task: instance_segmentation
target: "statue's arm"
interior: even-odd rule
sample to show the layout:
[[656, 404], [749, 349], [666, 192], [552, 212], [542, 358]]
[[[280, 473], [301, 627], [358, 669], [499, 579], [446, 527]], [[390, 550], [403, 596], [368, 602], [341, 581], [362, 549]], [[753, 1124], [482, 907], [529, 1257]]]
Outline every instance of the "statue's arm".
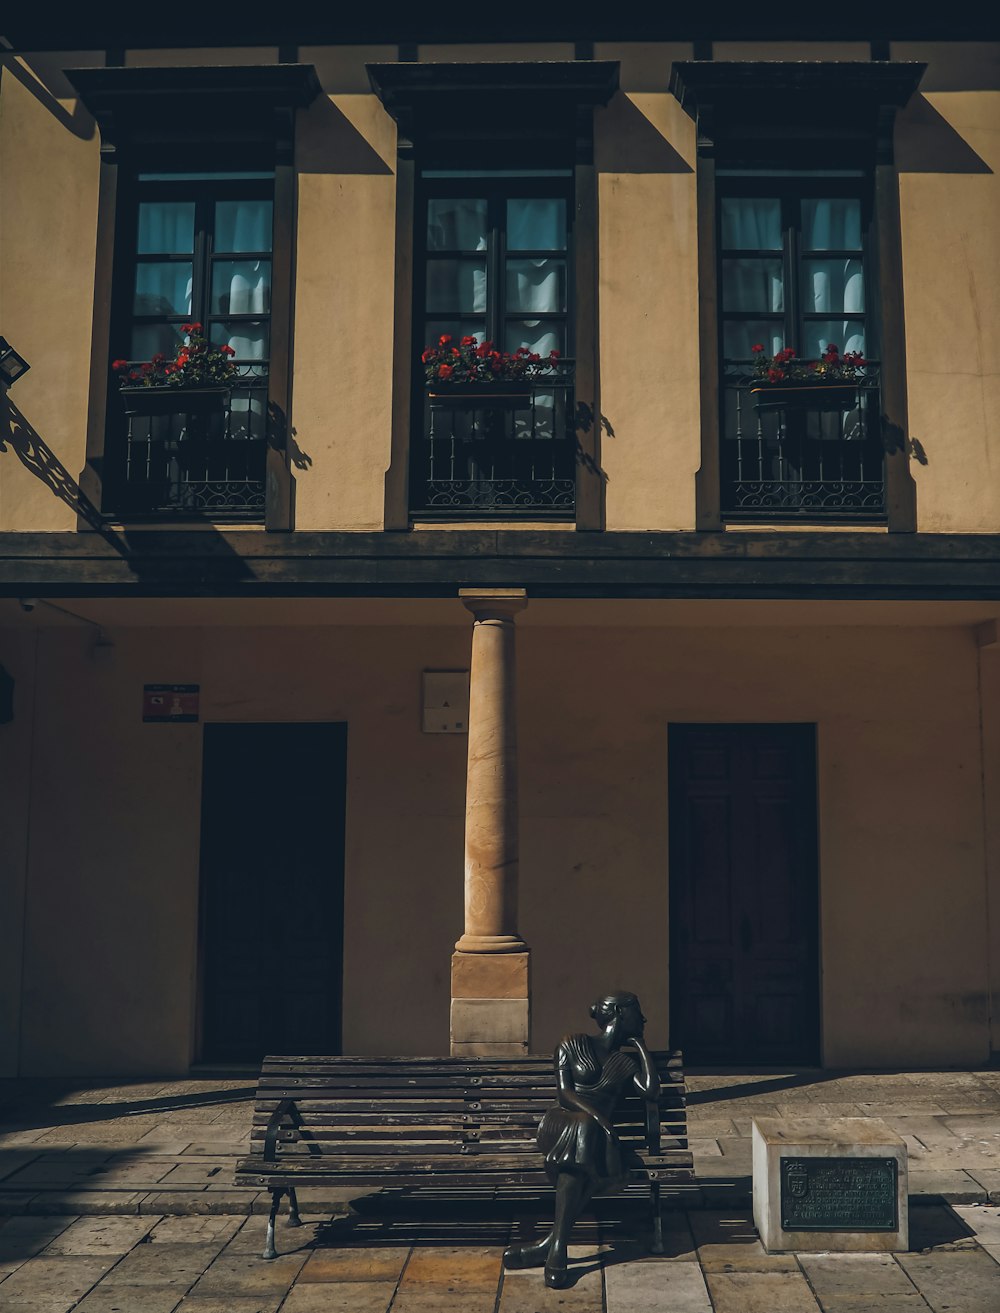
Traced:
[[573, 1072], [571, 1055], [568, 1046], [561, 1042], [554, 1055], [557, 1084], [557, 1094], [559, 1105], [570, 1111], [582, 1112], [596, 1121], [609, 1137], [613, 1134], [613, 1127], [606, 1117], [602, 1115], [594, 1105], [577, 1091]]
[[660, 1084], [658, 1074], [651, 1056], [642, 1039], [636, 1038], [630, 1040], [628, 1046], [634, 1049], [639, 1060], [640, 1068], [634, 1078], [635, 1085], [638, 1091], [645, 1099], [650, 1100], [655, 1098], [659, 1095]]

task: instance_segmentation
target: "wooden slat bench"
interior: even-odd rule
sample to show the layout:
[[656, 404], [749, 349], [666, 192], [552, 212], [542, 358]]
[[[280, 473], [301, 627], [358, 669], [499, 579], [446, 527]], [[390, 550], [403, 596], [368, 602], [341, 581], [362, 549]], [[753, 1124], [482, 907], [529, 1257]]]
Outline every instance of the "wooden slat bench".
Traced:
[[[255, 1103], [250, 1154], [237, 1163], [235, 1184], [267, 1188], [273, 1194], [263, 1257], [274, 1258], [274, 1225], [281, 1196], [289, 1195], [289, 1225], [299, 1225], [296, 1186], [324, 1184], [416, 1188], [550, 1187], [534, 1140], [538, 1123], [557, 1097], [552, 1058], [543, 1056], [511, 1058], [397, 1058], [272, 1056], [264, 1060]], [[637, 1095], [627, 1097], [615, 1119], [621, 1143], [636, 1152], [642, 1165], [631, 1170], [630, 1179], [650, 1184], [654, 1253], [662, 1246], [660, 1205], [662, 1185], [694, 1189], [692, 1158], [687, 1146], [684, 1083], [680, 1052], [654, 1052], [661, 1083], [659, 1098], [648, 1103]]]

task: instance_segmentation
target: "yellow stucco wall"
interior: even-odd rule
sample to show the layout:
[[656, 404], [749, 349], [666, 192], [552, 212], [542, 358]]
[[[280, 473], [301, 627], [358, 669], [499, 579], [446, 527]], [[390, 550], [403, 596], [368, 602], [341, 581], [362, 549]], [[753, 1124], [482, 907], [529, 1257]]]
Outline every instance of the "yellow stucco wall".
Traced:
[[[818, 724], [824, 1064], [979, 1064], [988, 1055], [986, 908], [976, 645], [971, 628], [843, 627], [832, 605], [829, 624], [797, 629], [685, 625], [549, 627], [541, 614], [519, 624], [521, 775], [521, 929], [533, 951], [534, 1048], [545, 1051], [598, 992], [623, 985], [641, 993], [656, 1044], [669, 1039], [667, 727], [670, 722], [805, 721]], [[466, 739], [420, 732], [421, 670], [467, 666], [470, 636], [464, 613], [453, 624], [113, 629], [114, 651], [94, 658], [88, 630], [67, 626], [40, 630], [37, 686], [32, 690], [30, 636], [0, 632], [0, 660], [18, 670], [20, 702], [15, 725], [0, 727], [18, 751], [0, 756], [15, 785], [0, 795], [21, 816], [30, 761], [30, 825], [21, 1047], [22, 1072], [185, 1071], [192, 1054], [195, 1006], [201, 729], [140, 723], [143, 682], [200, 682], [203, 720], [346, 720], [348, 724], [344, 1041], [345, 1052], [446, 1052], [449, 954], [462, 927], [462, 845]], [[15, 826], [3, 878], [14, 883], [3, 904], [16, 913], [26, 857]], [[262, 762], [262, 797], [273, 807], [288, 797], [288, 825], [294, 827], [294, 764], [282, 774], [279, 792]], [[0, 1052], [10, 1052], [18, 1009], [0, 1010]], [[34, 696], [36, 738], [31, 752], [22, 719]]]
[[[1000, 381], [993, 346], [1000, 332], [1000, 181], [1000, 45], [894, 43], [893, 58], [929, 62], [922, 92], [899, 118], [898, 133], [910, 427], [921, 457], [913, 463], [921, 530], [994, 532], [1000, 488]], [[601, 439], [608, 530], [694, 528], [694, 475], [700, 463], [694, 126], [667, 91], [672, 61], [693, 54], [686, 44], [598, 44], [594, 57], [621, 60], [621, 92], [595, 118], [598, 218], [599, 354], [602, 410], [608, 425]], [[292, 423], [297, 447], [295, 523], [301, 529], [375, 530], [383, 526], [390, 447], [395, 205], [395, 126], [369, 89], [364, 63], [395, 58], [395, 45], [364, 48], [302, 47], [300, 58], [317, 66], [324, 94], [300, 119], [297, 138], [298, 216]], [[59, 70], [104, 61], [100, 52], [7, 57], [0, 85], [0, 305], [4, 333], [33, 365], [10, 398], [71, 477], [84, 464], [97, 211], [99, 137]], [[72, 529], [76, 518], [12, 453], [0, 454], [0, 529]], [[717, 45], [716, 58], [860, 58], [860, 46]], [[542, 47], [421, 47], [420, 58], [570, 58], [570, 45]], [[241, 62], [274, 57], [273, 50], [129, 51], [127, 63]]]
[[[99, 140], [95, 122], [77, 102], [60, 69], [103, 64], [103, 55], [74, 52], [0, 60], [0, 332], [32, 366], [10, 395], [17, 430], [10, 444], [33, 459], [41, 443], [75, 480], [85, 461], [96, 238]], [[68, 505], [53, 496], [43, 481], [10, 451], [0, 453], [0, 529], [7, 531], [71, 530], [77, 518]]]
[[897, 158], [900, 186], [908, 396], [910, 433], [925, 452], [926, 463], [910, 462], [917, 484], [919, 528], [933, 532], [996, 532], [1000, 499], [1000, 366], [995, 344], [1000, 338], [1000, 66], [1000, 44], [935, 46], [893, 43], [892, 58], [928, 61], [921, 94], [915, 96], [897, 124]]

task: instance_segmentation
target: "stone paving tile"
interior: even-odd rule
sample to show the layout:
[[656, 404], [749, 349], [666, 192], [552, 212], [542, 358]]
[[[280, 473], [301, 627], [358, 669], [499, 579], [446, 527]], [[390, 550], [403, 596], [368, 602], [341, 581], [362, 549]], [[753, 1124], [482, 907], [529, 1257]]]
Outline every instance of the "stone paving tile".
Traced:
[[[648, 1261], [622, 1266], [610, 1266], [605, 1271], [606, 1313], [649, 1313], [653, 1310], [668, 1310], [672, 1313], [713, 1313], [704, 1276], [700, 1268], [694, 1264]], [[501, 1302], [500, 1313], [506, 1313]]]
[[555, 1313], [603, 1313], [603, 1286], [598, 1272], [570, 1277], [575, 1283], [557, 1292], [544, 1288], [542, 1271], [536, 1270], [505, 1272], [498, 1307], [498, 1313], [546, 1313], [550, 1309]]
[[982, 1245], [1000, 1245], [1000, 1208], [987, 1206], [954, 1206], [952, 1210], [975, 1235]]
[[232, 1170], [231, 1163], [206, 1158], [179, 1163], [169, 1168], [164, 1174], [157, 1178], [165, 1187], [177, 1184], [209, 1184], [210, 1182], [223, 1183], [225, 1188], [232, 1189]]
[[987, 1202], [987, 1192], [970, 1176], [964, 1171], [959, 1169], [943, 1170], [926, 1170], [918, 1167], [909, 1170], [909, 1191], [911, 1196], [920, 1194], [945, 1198], [954, 1203], [968, 1203]]
[[64, 1215], [68, 1213], [76, 1213], [82, 1215], [125, 1214], [138, 1214], [140, 1202], [146, 1197], [143, 1191], [113, 1191], [97, 1189], [89, 1190], [41, 1192], [33, 1196], [28, 1206], [28, 1213], [42, 1215]]
[[414, 1248], [402, 1279], [403, 1286], [426, 1284], [445, 1289], [459, 1288], [464, 1292], [492, 1291], [496, 1295], [501, 1268], [501, 1253], [500, 1249], [474, 1246], [434, 1247]]
[[[202, 1295], [251, 1295], [259, 1293], [277, 1293], [288, 1288], [297, 1277], [306, 1259], [306, 1254], [284, 1254], [269, 1262], [255, 1256], [226, 1252], [214, 1260], [197, 1282], [193, 1292]], [[164, 1247], [163, 1253], [171, 1252]]]
[[150, 1194], [143, 1199], [140, 1211], [146, 1214], [168, 1214], [182, 1212], [193, 1215], [208, 1214], [248, 1215], [257, 1195], [255, 1191], [240, 1192], [234, 1189], [216, 1192], [201, 1191], [189, 1188]]
[[696, 1243], [699, 1262], [705, 1272], [781, 1272], [798, 1270], [793, 1255], [767, 1255], [759, 1239], [751, 1217], [746, 1213], [693, 1212], [690, 1216], [691, 1229]]
[[122, 1257], [154, 1227], [158, 1219], [151, 1217], [145, 1218], [125, 1216], [96, 1216], [81, 1218], [70, 1225], [46, 1246], [45, 1255], [95, 1255], [116, 1254]]
[[298, 1277], [298, 1283], [323, 1282], [398, 1282], [410, 1250], [408, 1246], [382, 1248], [352, 1247], [317, 1250], [310, 1255]]
[[880, 1313], [886, 1307], [925, 1307], [906, 1272], [887, 1254], [838, 1254], [834, 1255], [799, 1255], [799, 1262], [825, 1313], [841, 1313], [846, 1309], [867, 1311], [876, 1307]]
[[969, 1166], [965, 1170], [986, 1192], [990, 1203], [1000, 1204], [1000, 1168], [990, 1168], [974, 1166]]
[[[260, 1294], [253, 1296], [200, 1296], [192, 1294], [185, 1297], [177, 1306], [177, 1313], [276, 1313], [282, 1303], [283, 1296], [279, 1294]], [[336, 1301], [330, 1304], [331, 1310], [340, 1307]], [[140, 1307], [135, 1313], [146, 1313]]]
[[48, 1244], [76, 1219], [70, 1217], [55, 1219], [24, 1217], [0, 1218], [0, 1281], [2, 1281], [30, 1258], [44, 1250]]
[[1000, 1266], [981, 1248], [933, 1253], [926, 1254], [901, 1254], [896, 1257], [934, 1313], [996, 1313], [1000, 1306]]
[[220, 1216], [173, 1217], [150, 1218], [154, 1225], [149, 1237], [151, 1243], [190, 1244], [220, 1242], [227, 1245], [239, 1231], [244, 1219]]
[[[346, 1282], [333, 1285], [313, 1284], [295, 1284], [281, 1308], [283, 1313], [386, 1313], [396, 1290], [395, 1282]], [[202, 1313], [201, 1309], [192, 1301], [191, 1309], [181, 1306], [183, 1313]], [[460, 1299], [455, 1302], [455, 1313], [465, 1313]], [[449, 1305], [443, 1301], [437, 1306], [440, 1313], [446, 1313]], [[223, 1309], [220, 1305], [219, 1313], [230, 1313], [230, 1305]]]
[[820, 1307], [801, 1272], [796, 1271], [739, 1273], [709, 1273], [705, 1277], [716, 1313], [819, 1313]]
[[[413, 1284], [408, 1286], [403, 1282], [397, 1290], [391, 1306], [392, 1313], [495, 1313], [497, 1292], [480, 1291], [468, 1292], [460, 1289], [450, 1290], [430, 1285]], [[314, 1313], [318, 1313], [326, 1307], [317, 1302]], [[303, 1287], [303, 1289], [320, 1290], [322, 1287]]]
[[699, 1138], [689, 1138], [688, 1144], [690, 1151], [694, 1154], [702, 1156], [714, 1156], [723, 1154], [717, 1139], [713, 1138]]
[[113, 1256], [42, 1256], [28, 1260], [0, 1284], [0, 1305], [6, 1313], [65, 1313], [91, 1289], [110, 1269], [116, 1260]]
[[973, 1248], [977, 1243], [973, 1232], [951, 1205], [925, 1205], [909, 1209], [909, 1239], [911, 1252]]
[[177, 1287], [178, 1297], [199, 1278], [218, 1255], [222, 1246], [220, 1242], [195, 1244], [161, 1244], [147, 1243], [139, 1244], [117, 1263], [105, 1281], [104, 1285], [140, 1286], [145, 1285]]
[[182, 1288], [170, 1286], [134, 1286], [108, 1285], [102, 1281], [73, 1309], [73, 1313], [172, 1313], [184, 1293]]

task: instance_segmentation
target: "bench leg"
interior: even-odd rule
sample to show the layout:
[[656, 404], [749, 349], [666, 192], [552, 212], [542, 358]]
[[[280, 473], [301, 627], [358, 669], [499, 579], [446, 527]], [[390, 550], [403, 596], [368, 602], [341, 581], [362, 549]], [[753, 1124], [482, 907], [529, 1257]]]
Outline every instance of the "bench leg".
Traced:
[[263, 1259], [269, 1260], [277, 1257], [274, 1240], [275, 1234], [275, 1221], [280, 1202], [284, 1189], [273, 1189], [271, 1206], [267, 1224], [265, 1247], [262, 1255]]
[[301, 1221], [299, 1213], [296, 1192], [294, 1187], [290, 1187], [287, 1192], [289, 1199], [289, 1204], [287, 1225], [294, 1227], [301, 1226]]
[[652, 1219], [652, 1236], [651, 1253], [660, 1254], [664, 1253], [662, 1226], [662, 1219], [660, 1206], [661, 1186], [659, 1181], [654, 1180], [650, 1182]]

